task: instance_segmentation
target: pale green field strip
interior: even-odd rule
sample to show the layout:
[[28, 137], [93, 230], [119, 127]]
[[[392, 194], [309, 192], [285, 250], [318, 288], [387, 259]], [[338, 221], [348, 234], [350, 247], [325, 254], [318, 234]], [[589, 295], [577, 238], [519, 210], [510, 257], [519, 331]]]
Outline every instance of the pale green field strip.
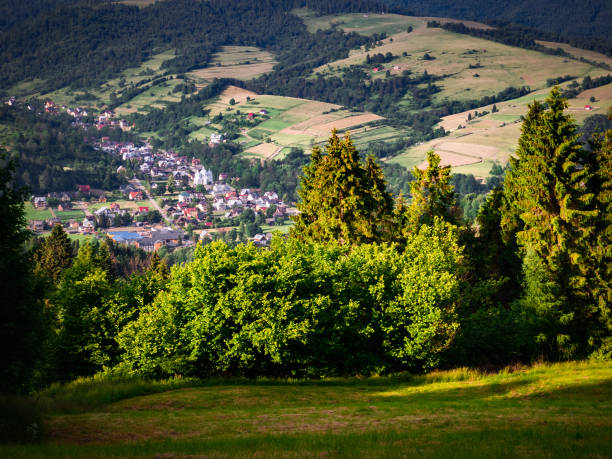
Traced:
[[252, 79], [272, 71], [274, 66], [277, 62], [272, 54], [267, 51], [255, 47], [247, 46], [222, 46], [220, 52], [214, 54], [208, 66], [204, 68], [194, 70], [187, 73], [187, 76], [196, 80], [202, 82], [216, 78], [234, 78], [244, 80]]
[[48, 209], [38, 209], [33, 206], [31, 202], [25, 202], [25, 218], [28, 220], [44, 220], [52, 217], [52, 212]]

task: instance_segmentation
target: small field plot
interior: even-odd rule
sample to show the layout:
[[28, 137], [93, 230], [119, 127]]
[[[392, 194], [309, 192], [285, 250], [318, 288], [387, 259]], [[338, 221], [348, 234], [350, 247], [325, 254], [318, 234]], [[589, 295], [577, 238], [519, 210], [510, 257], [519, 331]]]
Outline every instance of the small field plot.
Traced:
[[25, 202], [25, 216], [28, 221], [35, 220], [44, 220], [53, 217], [51, 210], [47, 208], [45, 209], [39, 209], [34, 207], [31, 202]]
[[187, 75], [197, 80], [211, 80], [215, 78], [234, 78], [244, 80], [248, 80], [272, 71], [273, 66], [277, 63], [272, 54], [268, 52], [255, 47], [245, 46], [223, 46], [221, 51], [215, 54], [208, 67], [191, 71]]
[[342, 378], [288, 382], [284, 380], [244, 381], [240, 380], [194, 381], [187, 378], [159, 381], [100, 378], [85, 378], [66, 386], [57, 386], [36, 396], [47, 409], [44, 442], [32, 445], [0, 445], [2, 457], [310, 457], [351, 457], [532, 458], [609, 457], [612, 426], [612, 363], [592, 361], [508, 368], [498, 373], [486, 373], [464, 368], [416, 376], [405, 374], [390, 377]]
[[77, 209], [71, 209], [73, 210], [61, 211], [55, 210], [56, 216], [61, 219], [62, 223], [64, 223], [70, 220], [74, 220], [81, 221], [85, 216], [85, 212], [81, 210]]

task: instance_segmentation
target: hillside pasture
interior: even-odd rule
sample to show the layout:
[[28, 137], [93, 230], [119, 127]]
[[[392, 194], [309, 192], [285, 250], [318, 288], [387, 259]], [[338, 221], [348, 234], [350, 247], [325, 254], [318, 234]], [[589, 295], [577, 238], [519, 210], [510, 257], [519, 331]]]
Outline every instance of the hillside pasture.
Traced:
[[68, 88], [64, 88], [45, 94], [31, 94], [47, 100], [51, 100], [60, 105], [65, 105], [69, 107], [82, 107], [99, 110], [111, 103], [111, 92], [120, 97], [124, 91], [128, 90], [132, 84], [146, 89], [114, 109], [118, 115], [125, 115], [139, 111], [146, 112], [148, 107], [164, 108], [167, 103], [180, 101], [182, 93], [173, 93], [175, 86], [186, 81], [182, 79], [176, 79], [174, 75], [166, 75], [170, 80], [154, 85], [150, 81], [162, 75], [165, 70], [161, 67], [163, 62], [175, 57], [175, 51], [170, 49], [156, 54], [138, 66], [124, 70], [119, 77], [106, 81], [99, 86], [88, 91], [93, 97], [92, 99], [83, 99], [85, 92]]
[[571, 362], [559, 364], [541, 364], [530, 367], [517, 366], [489, 374], [465, 368], [414, 376], [408, 374], [386, 377], [331, 379], [317, 381], [237, 380], [197, 381], [185, 378], [160, 381], [101, 378], [80, 380], [65, 386], [56, 386], [38, 395], [39, 402], [49, 407], [46, 419], [47, 438], [38, 445], [0, 445], [2, 457], [168, 457], [187, 456], [210, 457], [292, 457], [332, 456], [337, 457], [502, 457], [608, 457], [612, 424], [612, 365], [608, 362]]
[[[419, 26], [410, 33], [403, 31], [396, 33], [392, 26], [386, 32], [391, 35], [382, 41], [382, 45], [366, 51], [363, 47], [350, 53], [349, 57], [315, 68], [312, 75], [335, 76], [339, 75], [341, 69], [353, 65], [365, 65], [367, 55], [391, 53], [395, 58], [389, 63], [372, 67], [383, 67], [383, 71], [371, 74], [372, 78], [386, 78], [386, 69], [393, 75], [398, 75], [407, 70], [415, 74], [429, 73], [443, 78], [435, 83], [442, 88], [433, 98], [434, 102], [441, 103], [447, 100], [472, 100], [496, 94], [510, 86], [518, 87], [527, 86], [534, 90], [546, 88], [548, 79], [569, 74], [576, 77], [604, 75], [605, 70], [585, 62], [560, 56], [555, 56], [510, 46], [462, 34], [458, 34], [439, 28], [426, 28], [426, 21], [422, 21]], [[423, 59], [424, 54], [429, 54], [434, 59], [428, 60]]]
[[582, 58], [596, 62], [600, 62], [612, 66], [612, 57], [609, 57], [601, 53], [594, 51], [577, 48], [565, 43], [552, 42], [546, 41], [536, 41], [537, 43], [552, 49], [560, 48], [567, 53], [579, 59]]
[[271, 72], [274, 66], [277, 62], [272, 54], [256, 47], [246, 46], [223, 46], [219, 52], [214, 54], [208, 66], [204, 68], [194, 70], [187, 73], [188, 76], [198, 81], [205, 80], [211, 80], [215, 78], [234, 78], [242, 80], [249, 80], [264, 74]]

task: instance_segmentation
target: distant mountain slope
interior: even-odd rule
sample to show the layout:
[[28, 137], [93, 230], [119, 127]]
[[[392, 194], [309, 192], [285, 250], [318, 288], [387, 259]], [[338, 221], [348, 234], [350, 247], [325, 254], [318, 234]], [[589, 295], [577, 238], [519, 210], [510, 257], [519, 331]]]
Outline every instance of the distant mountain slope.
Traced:
[[[42, 14], [48, 13], [54, 10], [62, 7], [84, 2], [84, 0], [30, 0], [26, 1], [20, 0], [3, 0], [0, 4], [0, 31], [6, 30], [16, 25], [25, 21], [32, 20]], [[100, 2], [105, 0], [95, 0]], [[92, 4], [92, 0], [88, 1]]]
[[612, 2], [608, 0], [582, 0], [578, 2], [571, 0], [519, 0], [507, 1], [464, 0], [460, 1], [452, 0], [385, 0], [390, 7], [404, 7], [416, 15], [429, 16], [437, 16], [484, 21], [498, 20], [510, 22], [535, 28], [552, 33], [578, 37], [595, 37], [609, 40], [612, 35]]

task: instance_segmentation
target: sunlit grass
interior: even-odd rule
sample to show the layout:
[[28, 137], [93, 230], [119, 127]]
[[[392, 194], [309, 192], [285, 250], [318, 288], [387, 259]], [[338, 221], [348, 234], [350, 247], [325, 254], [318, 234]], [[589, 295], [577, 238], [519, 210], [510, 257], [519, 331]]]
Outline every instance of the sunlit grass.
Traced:
[[331, 378], [322, 380], [226, 379], [201, 381], [189, 379], [151, 381], [135, 378], [101, 376], [81, 379], [64, 386], [56, 385], [38, 394], [38, 400], [47, 410], [47, 440], [41, 445], [0, 447], [1, 456], [76, 456], [81, 457], [175, 455], [306, 457], [313, 455], [395, 457], [418, 456], [457, 457], [604, 457], [609, 454], [609, 440], [612, 427], [612, 364], [600, 362], [573, 362], [560, 364], [540, 364], [529, 367], [514, 366], [492, 374], [466, 368], [420, 375], [404, 374], [366, 378]]

